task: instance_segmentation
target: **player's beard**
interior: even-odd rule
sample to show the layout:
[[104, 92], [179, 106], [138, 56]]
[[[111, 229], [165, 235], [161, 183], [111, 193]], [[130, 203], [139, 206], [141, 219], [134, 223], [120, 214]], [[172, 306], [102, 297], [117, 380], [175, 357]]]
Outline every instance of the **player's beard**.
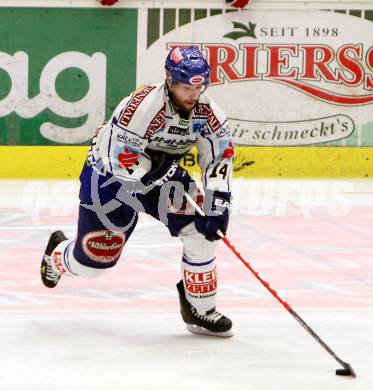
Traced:
[[197, 104], [198, 103], [198, 99], [186, 99], [182, 100], [177, 98], [172, 92], [169, 88], [168, 90], [169, 94], [169, 96], [176, 110], [181, 110], [189, 112], [192, 111]]

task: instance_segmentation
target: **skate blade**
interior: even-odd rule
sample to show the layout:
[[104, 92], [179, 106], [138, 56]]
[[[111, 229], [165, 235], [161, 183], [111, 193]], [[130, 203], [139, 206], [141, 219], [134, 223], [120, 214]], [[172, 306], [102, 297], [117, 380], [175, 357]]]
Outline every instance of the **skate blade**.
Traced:
[[210, 331], [202, 327], [195, 325], [191, 324], [187, 324], [187, 330], [192, 333], [197, 334], [209, 336], [220, 337], [228, 338], [233, 336], [233, 335], [232, 331], [218, 332], [216, 332]]

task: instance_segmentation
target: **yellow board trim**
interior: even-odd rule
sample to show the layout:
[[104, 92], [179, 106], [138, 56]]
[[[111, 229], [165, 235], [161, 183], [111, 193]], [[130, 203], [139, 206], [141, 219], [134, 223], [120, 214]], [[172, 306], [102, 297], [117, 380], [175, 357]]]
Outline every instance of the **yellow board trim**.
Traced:
[[44, 178], [53, 179], [60, 178], [67, 179], [71, 178], [74, 179], [78, 178], [86, 158], [88, 149], [88, 146], [0, 146], [0, 178], [39, 179]]
[[[260, 178], [359, 178], [373, 177], [373, 147], [238, 147], [236, 149], [235, 169], [234, 177]], [[79, 175], [86, 158], [88, 146], [0, 146], [0, 178], [39, 179], [43, 178], [54, 179], [58, 178], [69, 179], [77, 179]], [[199, 170], [196, 161], [196, 154], [194, 150], [193, 155], [189, 155], [184, 164], [191, 173]]]

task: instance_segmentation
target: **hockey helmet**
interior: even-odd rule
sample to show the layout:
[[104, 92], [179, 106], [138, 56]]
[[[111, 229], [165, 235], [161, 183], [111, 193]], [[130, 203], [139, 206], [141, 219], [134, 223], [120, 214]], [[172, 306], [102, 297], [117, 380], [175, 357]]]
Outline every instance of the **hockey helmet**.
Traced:
[[165, 66], [166, 70], [169, 71], [171, 76], [174, 81], [193, 85], [202, 85], [207, 86], [210, 78], [210, 66], [198, 48], [194, 46], [188, 47], [174, 47], [167, 56]]

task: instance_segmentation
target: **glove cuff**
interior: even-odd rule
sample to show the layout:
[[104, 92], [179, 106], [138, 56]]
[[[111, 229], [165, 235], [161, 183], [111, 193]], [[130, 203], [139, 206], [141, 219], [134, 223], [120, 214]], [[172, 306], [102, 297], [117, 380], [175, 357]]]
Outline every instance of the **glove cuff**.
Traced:
[[206, 189], [204, 203], [203, 207], [204, 211], [207, 216], [214, 216], [221, 215], [225, 213], [230, 213], [230, 209], [231, 203], [230, 204], [231, 196], [231, 192], [215, 191]]

